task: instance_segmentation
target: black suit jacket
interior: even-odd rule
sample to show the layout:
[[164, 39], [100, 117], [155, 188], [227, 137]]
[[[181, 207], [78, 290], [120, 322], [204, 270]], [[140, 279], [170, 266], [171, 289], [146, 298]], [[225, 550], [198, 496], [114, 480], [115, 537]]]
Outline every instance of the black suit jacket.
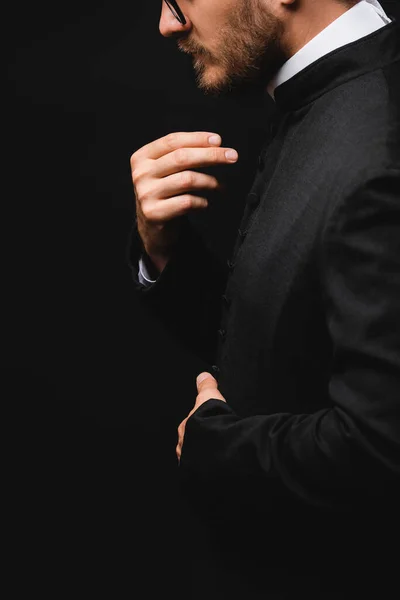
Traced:
[[191, 544], [197, 534], [205, 537], [206, 548], [197, 557], [194, 590], [184, 597], [233, 597], [258, 598], [302, 596], [317, 598], [336, 591], [339, 597], [360, 597], [362, 585], [382, 590], [394, 572], [390, 561], [398, 559], [397, 550], [385, 552], [398, 524], [400, 461], [400, 32], [396, 21], [362, 39], [331, 52], [276, 89], [277, 127], [264, 147], [261, 165], [249, 195], [231, 260], [223, 267], [197, 234], [188, 217], [183, 220], [182, 235], [173, 257], [153, 287], [145, 289], [137, 280], [137, 265], [142, 246], [134, 227], [128, 254], [136, 289], [144, 303], [208, 361], [227, 403], [210, 399], [188, 420], [180, 467], [183, 491], [200, 525], [198, 531], [188, 524], [185, 544]]

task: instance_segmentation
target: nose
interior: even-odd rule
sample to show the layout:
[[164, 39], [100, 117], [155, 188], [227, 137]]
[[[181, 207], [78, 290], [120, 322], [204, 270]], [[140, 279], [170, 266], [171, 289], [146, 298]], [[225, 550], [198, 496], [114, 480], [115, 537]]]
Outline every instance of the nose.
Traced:
[[184, 25], [175, 17], [165, 2], [162, 2], [162, 9], [159, 24], [159, 31], [163, 37], [168, 37], [179, 36], [179, 34], [184, 33], [191, 29], [192, 26], [190, 21], [186, 14], [185, 15], [186, 24]]

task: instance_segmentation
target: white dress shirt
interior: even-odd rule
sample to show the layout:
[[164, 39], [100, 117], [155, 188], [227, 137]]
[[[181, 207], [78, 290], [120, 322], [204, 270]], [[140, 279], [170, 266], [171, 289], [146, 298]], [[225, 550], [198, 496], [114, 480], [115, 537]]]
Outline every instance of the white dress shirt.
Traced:
[[[372, 33], [390, 23], [391, 21], [377, 0], [360, 0], [359, 2], [331, 23], [305, 45], [295, 54], [285, 62], [267, 86], [268, 93], [274, 98], [274, 92], [277, 87], [326, 54], [340, 47], [353, 42]], [[138, 277], [140, 283], [146, 286], [153, 284], [156, 280], [151, 279], [142, 258], [140, 258]]]
[[391, 22], [391, 19], [387, 16], [382, 7], [376, 0], [362, 0], [335, 20], [312, 39], [295, 54], [287, 60], [267, 86], [268, 93], [274, 98], [274, 89], [288, 80], [316, 60], [338, 48], [355, 41], [377, 30]]

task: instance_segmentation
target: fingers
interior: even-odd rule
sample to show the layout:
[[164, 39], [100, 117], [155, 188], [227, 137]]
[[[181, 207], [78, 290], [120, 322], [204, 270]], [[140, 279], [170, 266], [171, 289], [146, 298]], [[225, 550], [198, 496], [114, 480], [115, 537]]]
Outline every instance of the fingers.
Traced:
[[197, 377], [196, 381], [198, 392], [195, 404], [195, 409], [199, 408], [203, 404], [210, 399], [216, 399], [221, 401], [226, 402], [224, 396], [219, 392], [218, 387], [218, 382], [211, 374], [207, 372], [203, 372]]
[[[194, 148], [182, 147], [158, 159], [154, 166], [154, 175], [158, 177], [163, 177], [191, 168], [197, 168], [210, 166], [218, 164], [231, 164], [237, 161], [237, 153], [232, 149], [215, 147], [199, 148]], [[236, 158], [232, 159], [228, 157], [230, 151], [235, 153]]]
[[223, 187], [216, 177], [199, 172], [189, 171], [182, 171], [177, 173], [172, 174], [159, 182], [157, 186], [155, 186], [152, 193], [154, 197], [166, 199], [181, 194], [198, 190], [218, 190]]
[[[158, 249], [162, 248], [165, 256], [169, 255], [177, 241], [181, 221], [177, 218], [195, 210], [208, 207], [208, 200], [202, 196], [201, 190], [222, 190], [226, 187], [220, 184], [215, 178], [206, 174], [187, 170], [193, 168], [237, 161], [237, 153], [232, 151], [236, 156], [232, 159], [224, 148], [219, 147], [222, 141], [219, 135], [213, 145], [210, 139], [214, 136], [209, 132], [180, 132], [170, 134], [143, 146], [131, 156], [131, 173], [135, 196], [138, 231], [148, 254], [158, 255]], [[169, 224], [168, 228], [164, 227], [165, 221], [176, 221]]]
[[197, 209], [206, 208], [208, 205], [208, 201], [202, 197], [191, 195], [183, 195], [161, 201], [152, 201], [152, 202], [142, 206], [142, 211], [148, 223], [159, 224], [172, 220], [189, 212]]
[[176, 447], [176, 454], [179, 462], [181, 457], [182, 447], [184, 439], [185, 428], [188, 417], [187, 418], [183, 420], [180, 424], [178, 428], [178, 443]]
[[182, 444], [178, 442], [177, 446], [176, 447], [176, 454], [178, 461], [179, 462], [180, 462], [181, 456], [181, 452]]
[[195, 194], [196, 190], [222, 190], [225, 186], [214, 177], [201, 173], [186, 171], [185, 172], [177, 173], [161, 180], [152, 180], [157, 183], [141, 195], [141, 209], [146, 219], [150, 222], [162, 222], [170, 220], [185, 214], [190, 211], [208, 207], [208, 200], [202, 196]]
[[139, 159], [143, 158], [158, 159], [182, 147], [210, 147], [209, 137], [217, 135], [220, 145], [221, 139], [219, 135], [211, 132], [197, 131], [195, 132], [174, 132], [149, 143], [140, 148], [133, 156]]
[[[144, 146], [131, 157], [132, 177], [138, 210], [147, 222], [157, 224], [164, 221], [169, 221], [190, 211], [208, 207], [208, 202], [201, 192], [205, 190], [216, 190], [223, 191], [227, 187], [211, 175], [187, 169], [235, 161], [227, 158], [225, 153], [226, 149], [210, 145], [209, 140], [212, 134], [205, 132], [182, 132], [168, 135]], [[221, 138], [217, 135], [217, 144], [221, 144]], [[166, 200], [172, 200], [167, 205]]]
[[190, 211], [208, 207], [208, 200], [202, 196], [196, 195], [196, 190], [222, 190], [226, 187], [215, 178], [207, 174], [188, 171], [184, 171], [162, 179], [153, 179], [150, 186], [148, 181], [143, 187], [139, 184], [137, 188], [141, 201], [141, 210], [145, 218], [150, 222], [156, 223], [170, 220], [185, 214]]
[[206, 372], [202, 372], [197, 376], [196, 383], [199, 392], [208, 389], [216, 389], [218, 388], [218, 384], [216, 380], [210, 373]]

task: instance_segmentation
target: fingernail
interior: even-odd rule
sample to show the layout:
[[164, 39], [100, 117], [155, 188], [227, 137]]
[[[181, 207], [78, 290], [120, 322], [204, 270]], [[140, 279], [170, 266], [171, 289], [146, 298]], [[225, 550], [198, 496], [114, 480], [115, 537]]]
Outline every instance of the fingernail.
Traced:
[[209, 377], [209, 373], [203, 373], [199, 375], [198, 375], [196, 379], [197, 383], [198, 384], [199, 384], [208, 377]]
[[213, 135], [208, 138], [208, 142], [212, 145], [219, 145], [221, 142], [221, 137], [218, 135]]
[[232, 160], [233, 161], [237, 160], [238, 156], [238, 154], [235, 150], [231, 149], [225, 152], [225, 155], [228, 160]]

